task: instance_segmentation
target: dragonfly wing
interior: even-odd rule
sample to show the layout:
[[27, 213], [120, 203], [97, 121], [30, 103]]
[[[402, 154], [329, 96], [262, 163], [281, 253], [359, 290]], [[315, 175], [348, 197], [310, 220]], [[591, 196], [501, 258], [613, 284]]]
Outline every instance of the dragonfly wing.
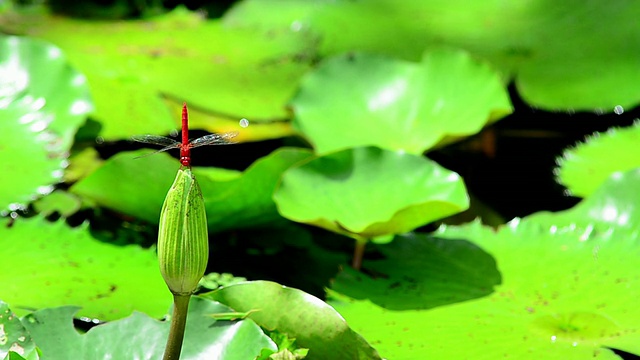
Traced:
[[165, 146], [166, 148], [159, 151], [165, 151], [174, 148], [180, 147], [180, 143], [173, 139], [167, 137], [152, 135], [136, 135], [131, 137], [132, 140], [138, 142], [157, 145], [161, 146]]
[[190, 147], [193, 148], [205, 145], [220, 145], [233, 144], [237, 142], [232, 140], [234, 138], [238, 135], [238, 132], [227, 132], [229, 133], [216, 134], [212, 134], [201, 137], [194, 140], [190, 142]]
[[168, 146], [158, 150], [157, 150], [153, 152], [139, 156], [135, 157], [134, 159], [144, 158], [145, 157], [156, 154], [160, 152], [163, 152], [168, 150], [173, 149], [176, 147], [174, 146]]

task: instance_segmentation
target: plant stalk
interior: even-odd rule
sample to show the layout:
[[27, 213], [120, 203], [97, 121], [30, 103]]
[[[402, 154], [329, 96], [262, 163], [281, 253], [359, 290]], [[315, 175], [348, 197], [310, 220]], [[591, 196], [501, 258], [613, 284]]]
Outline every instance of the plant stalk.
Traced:
[[365, 239], [357, 239], [355, 244], [354, 253], [352, 261], [352, 267], [357, 270], [361, 269], [364, 254], [366, 243], [367, 245], [367, 240]]
[[172, 315], [169, 335], [164, 354], [163, 360], [179, 360], [184, 337], [185, 328], [189, 302], [191, 295], [177, 294], [173, 294], [174, 300], [173, 314]]

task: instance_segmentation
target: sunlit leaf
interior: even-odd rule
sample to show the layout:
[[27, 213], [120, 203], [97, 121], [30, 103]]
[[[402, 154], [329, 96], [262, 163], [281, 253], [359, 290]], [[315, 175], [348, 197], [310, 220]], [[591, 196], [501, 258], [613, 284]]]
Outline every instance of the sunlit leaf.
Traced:
[[71, 62], [87, 76], [96, 105], [95, 119], [102, 124], [101, 136], [108, 140], [127, 138], [133, 135], [149, 133], [166, 134], [179, 125], [179, 117], [173, 117], [162, 99], [164, 95], [227, 118], [248, 118], [254, 123], [289, 117], [284, 105], [293, 93], [298, 79], [309, 67], [308, 60], [300, 60], [297, 54], [313, 50], [313, 44], [308, 44], [306, 34], [281, 33], [266, 35], [249, 30], [235, 30], [224, 27], [216, 20], [205, 20], [199, 15], [179, 7], [170, 13], [147, 20], [123, 21], [90, 21], [39, 14], [6, 14], [0, 20], [0, 28], [14, 33], [33, 35], [53, 42], [66, 52]]
[[75, 132], [81, 124], [92, 107], [85, 78], [71, 67], [60, 49], [42, 41], [32, 39], [0, 35], [0, 127], [0, 142], [2, 146], [0, 153], [0, 161], [3, 165], [3, 172], [12, 176], [3, 176], [0, 188], [0, 211], [8, 209], [13, 210], [25, 207], [26, 203], [53, 190], [53, 185], [61, 180], [68, 155]]
[[[640, 310], [629, 306], [640, 294], [640, 271], [636, 265], [640, 252], [639, 226], [640, 218], [634, 209], [638, 199], [628, 194], [638, 194], [638, 170], [632, 170], [607, 182], [589, 198], [575, 208], [564, 212], [535, 214], [522, 220], [515, 220], [498, 231], [475, 223], [461, 227], [447, 227], [438, 235], [448, 240], [419, 235], [422, 241], [400, 237], [381, 251], [389, 257], [382, 260], [365, 262], [364, 270], [377, 275], [374, 279], [360, 273], [356, 278], [348, 272], [337, 277], [334, 288], [332, 304], [356, 330], [376, 345], [382, 355], [397, 359], [413, 359], [418, 348], [422, 357], [434, 358], [473, 358], [480, 353], [487, 358], [550, 359], [588, 358], [619, 359], [609, 348], [619, 349], [634, 354], [640, 354]], [[490, 266], [478, 266], [481, 256], [487, 255], [479, 250], [460, 257], [455, 251], [461, 240], [469, 241], [493, 257], [501, 276], [501, 284], [495, 285], [492, 293], [477, 299], [424, 310], [436, 299], [448, 301], [459, 299], [462, 294], [478, 289], [478, 278], [484, 281], [496, 276]], [[476, 270], [471, 276], [457, 276], [466, 265]], [[436, 247], [438, 251], [425, 252], [425, 247]], [[397, 256], [398, 248], [403, 250], [403, 256]], [[465, 346], [458, 346], [463, 338]]]
[[55, 190], [55, 191], [40, 199], [34, 202], [34, 209], [39, 213], [46, 216], [53, 213], [57, 213], [64, 217], [68, 217], [76, 212], [80, 209], [81, 205], [80, 199], [67, 192], [60, 190]]
[[[258, 160], [242, 173], [230, 170], [217, 168], [194, 168], [194, 172], [200, 184], [205, 202], [210, 233], [233, 228], [251, 227], [266, 224], [281, 218], [272, 199], [272, 194], [283, 171], [294, 164], [310, 156], [312, 152], [302, 149], [284, 148]], [[72, 192], [83, 196], [102, 206], [154, 223], [158, 222], [163, 201], [180, 164], [165, 153], [135, 159], [139, 156], [148, 152], [120, 153], [106, 161], [102, 167], [72, 187]]]
[[238, 311], [245, 312], [251, 310], [259, 310], [250, 314], [249, 318], [268, 330], [276, 330], [296, 340], [298, 346], [309, 349], [306, 359], [310, 360], [317, 359], [381, 359], [376, 351], [359, 335], [353, 331], [336, 311], [321, 300], [302, 291], [266, 281], [255, 281], [228, 286], [202, 296], [216, 300]]
[[162, 204], [175, 176], [176, 172], [180, 166], [179, 162], [165, 153], [153, 155], [138, 159], [136, 157], [150, 153], [146, 151], [139, 151], [137, 152], [122, 152], [105, 161], [103, 165], [88, 176], [72, 186], [70, 192], [87, 198], [98, 205], [124, 213], [152, 223], [158, 223]]
[[257, 160], [237, 178], [230, 181], [210, 181], [200, 180], [207, 211], [210, 231], [220, 231], [232, 228], [254, 227], [269, 224], [277, 220], [282, 219], [277, 210], [272, 196], [283, 172], [293, 165], [310, 157], [312, 153], [307, 149], [290, 148], [281, 148], [266, 156]]
[[640, 142], [640, 125], [636, 124], [632, 127], [609, 130], [605, 133], [597, 133], [575, 147], [565, 151], [562, 157], [558, 159], [558, 178], [575, 196], [586, 197], [590, 195], [614, 173], [640, 167], [640, 151], [637, 146]]
[[370, 147], [345, 150], [319, 157], [291, 168], [284, 173], [281, 183], [274, 196], [279, 212], [285, 217], [294, 221], [316, 225], [335, 232], [369, 238], [390, 234], [402, 233], [463, 210], [468, 206], [468, 199], [463, 182], [457, 174], [443, 168], [426, 158], [401, 152], [396, 152]]
[[[7, 304], [0, 300], [0, 327], [2, 330], [2, 335], [0, 343], [0, 358], [5, 358], [9, 352], [13, 352], [19, 355], [23, 358], [28, 357], [28, 359], [38, 359], [35, 343], [17, 315], [11, 311], [8, 304]], [[13, 354], [8, 357], [9, 360], [19, 359]]]
[[513, 75], [519, 92], [529, 104], [554, 110], [560, 109], [603, 110], [610, 113], [617, 104], [627, 109], [640, 102], [640, 69], [636, 64], [640, 43], [628, 40], [640, 37], [637, 20], [640, 15], [640, 4], [634, 1], [620, 0], [601, 2], [539, 0], [534, 2], [506, 2], [499, 0], [480, 1], [456, 0], [449, 1], [429, 0], [396, 1], [391, 0], [357, 1], [314, 1], [248, 0], [238, 3], [224, 18], [225, 23], [238, 28], [262, 29], [265, 33], [304, 31], [314, 34], [319, 40], [318, 49], [319, 55], [328, 56], [356, 50], [385, 54], [411, 60], [418, 60], [425, 48], [445, 45], [463, 48], [479, 58], [487, 59], [506, 76]]
[[479, 132], [488, 122], [493, 121], [511, 112], [511, 106], [507, 93], [498, 76], [485, 64], [477, 62], [463, 52], [441, 49], [425, 53], [421, 63], [414, 63], [375, 55], [351, 54], [331, 58], [303, 79], [300, 90], [291, 102], [296, 116], [294, 124], [309, 140], [320, 154], [351, 147], [373, 145], [384, 148], [419, 154], [433, 147], [448, 136], [468, 136]]
[[[72, 317], [78, 313], [78, 307], [66, 307], [41, 310], [24, 317], [22, 321], [29, 331], [47, 359], [161, 359], [165, 346], [170, 324], [166, 321], [161, 322], [144, 314], [137, 312], [126, 318], [94, 327], [85, 334], [81, 335], [73, 328]], [[190, 302], [183, 349], [180, 358], [184, 360], [194, 359], [246, 360], [256, 357], [262, 348], [276, 349], [273, 343], [253, 321], [218, 322], [207, 315], [214, 313], [225, 312], [232, 310], [227, 307], [208, 300], [195, 297]]]
[[2, 221], [0, 228], [0, 245], [8, 255], [3, 260], [4, 271], [0, 275], [0, 297], [12, 305], [14, 310], [21, 308], [34, 309], [71, 304], [82, 306], [79, 315], [104, 320], [126, 317], [134, 310], [143, 311], [154, 317], [160, 317], [171, 302], [170, 294], [159, 273], [156, 255], [153, 249], [146, 250], [134, 245], [122, 247], [101, 242], [91, 236], [86, 226], [71, 229], [62, 221], [49, 223], [41, 218], [17, 219], [11, 227], [7, 227], [7, 221]]

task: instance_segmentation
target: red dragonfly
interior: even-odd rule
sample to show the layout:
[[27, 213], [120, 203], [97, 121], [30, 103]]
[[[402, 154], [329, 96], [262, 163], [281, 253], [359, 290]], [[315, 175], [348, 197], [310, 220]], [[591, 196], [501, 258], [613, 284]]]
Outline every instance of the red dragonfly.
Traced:
[[[231, 139], [238, 135], [238, 132], [231, 132], [219, 134], [211, 134], [189, 141], [188, 134], [188, 114], [186, 102], [184, 102], [182, 112], [182, 143], [171, 138], [153, 135], [137, 135], [132, 137], [132, 140], [139, 142], [163, 146], [163, 148], [145, 156], [151, 155], [156, 153], [178, 148], [180, 149], [180, 163], [184, 166], [189, 167], [191, 163], [191, 157], [190, 150], [193, 148], [208, 145], [223, 145], [237, 143]], [[246, 127], [248, 123], [247, 119], [242, 119], [240, 123], [242, 127]]]

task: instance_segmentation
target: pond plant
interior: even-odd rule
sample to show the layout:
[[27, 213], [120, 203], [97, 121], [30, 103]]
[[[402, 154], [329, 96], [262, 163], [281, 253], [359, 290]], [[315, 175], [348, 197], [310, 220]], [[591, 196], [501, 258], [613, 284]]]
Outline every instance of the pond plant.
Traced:
[[[640, 5], [630, 1], [597, 2], [536, 0], [531, 2], [409, 1], [305, 1], [241, 0], [224, 7], [214, 2], [196, 11], [191, 3], [170, 8], [165, 2], [47, 2], [10, 1], [0, 4], [0, 223], [0, 243], [4, 256], [0, 283], [0, 357], [6, 359], [452, 359], [481, 358], [554, 359], [632, 359], [640, 354], [640, 312], [634, 304], [640, 296], [639, 127], [637, 123], [640, 75], [637, 67]], [[458, 159], [462, 157], [495, 161], [528, 144], [525, 140], [506, 150], [501, 142], [506, 136], [541, 137], [533, 157], [517, 159], [554, 183], [572, 204], [560, 209], [545, 205], [518, 218], [498, 211], [495, 200], [506, 195], [500, 190], [487, 196], [478, 185], [490, 170]], [[517, 128], [523, 117], [539, 119], [556, 115], [553, 131]], [[580, 128], [584, 132], [555, 152], [549, 144]], [[512, 184], [524, 193], [534, 192], [535, 180]], [[536, 167], [536, 157], [549, 156], [551, 165]], [[580, 120], [593, 115], [595, 126], [583, 128]], [[164, 147], [154, 152], [131, 140]], [[509, 181], [491, 173], [491, 181], [506, 185]], [[188, 136], [186, 105], [188, 101], [192, 141]], [[181, 142], [169, 137], [182, 125]]]

